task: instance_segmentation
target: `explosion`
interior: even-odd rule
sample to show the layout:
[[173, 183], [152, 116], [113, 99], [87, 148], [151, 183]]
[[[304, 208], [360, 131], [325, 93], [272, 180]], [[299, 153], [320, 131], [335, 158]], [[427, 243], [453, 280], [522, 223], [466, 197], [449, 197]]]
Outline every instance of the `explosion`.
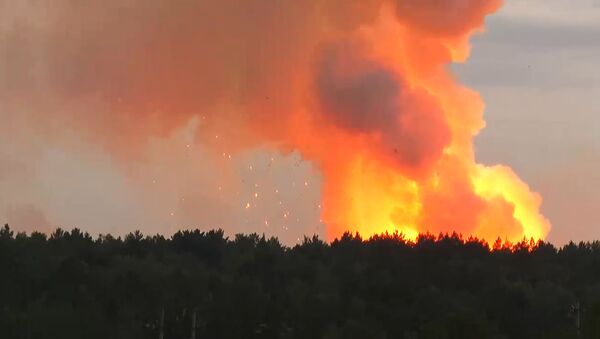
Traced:
[[525, 238], [544, 239], [551, 225], [539, 212], [541, 199], [506, 166], [489, 167], [475, 163], [473, 139], [483, 127], [484, 104], [477, 93], [456, 83], [448, 65], [467, 61], [470, 37], [483, 29], [485, 17], [499, 9], [502, 0], [367, 0], [245, 1], [95, 0], [79, 4], [66, 0], [41, 2], [7, 21], [21, 27], [20, 33], [3, 32], [3, 42], [18, 51], [5, 54], [2, 64], [9, 70], [1, 91], [5, 105], [17, 113], [24, 103], [24, 87], [44, 109], [20, 114], [41, 133], [54, 134], [63, 126], [69, 126], [102, 145], [118, 159], [129, 162], [150, 136], [165, 135], [193, 120], [199, 121], [197, 141], [212, 148], [217, 155], [266, 146], [284, 153], [298, 151], [323, 174], [322, 218], [330, 240], [347, 231], [358, 232], [365, 236], [386, 232], [400, 232], [412, 240], [420, 233], [456, 232], [493, 242], [498, 237], [514, 242]]

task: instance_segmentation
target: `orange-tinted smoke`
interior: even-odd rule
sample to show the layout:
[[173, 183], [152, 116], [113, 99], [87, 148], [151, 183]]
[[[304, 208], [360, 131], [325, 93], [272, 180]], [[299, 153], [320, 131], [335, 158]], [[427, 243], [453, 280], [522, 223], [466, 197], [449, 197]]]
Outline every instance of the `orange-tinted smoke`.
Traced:
[[482, 114], [484, 106], [478, 94], [457, 84], [447, 65], [468, 59], [470, 36], [483, 28], [485, 17], [500, 8], [501, 0], [363, 0], [247, 1], [243, 0], [199, 1], [142, 0], [73, 2], [68, 0], [52, 0], [8, 10], [5, 22], [14, 23], [14, 29], [2, 29], [2, 41], [12, 52], [3, 54], [0, 65], [11, 70], [1, 83], [0, 98], [17, 113], [25, 101], [35, 101], [41, 110], [29, 110], [20, 117], [41, 133], [56, 134], [66, 126], [80, 131], [87, 138], [101, 143], [123, 162], [134, 158], [150, 136], [164, 135], [198, 117], [201, 123], [198, 141], [216, 148], [243, 149], [267, 145], [284, 152], [297, 150], [323, 172], [323, 219], [330, 239], [346, 231], [357, 231], [366, 236], [376, 233], [400, 231], [412, 239], [420, 232], [459, 232], [493, 241], [498, 237], [513, 241], [531, 237], [542, 240], [548, 233], [550, 224], [539, 212], [541, 200], [508, 167], [487, 167], [475, 163], [472, 140], [484, 125]]

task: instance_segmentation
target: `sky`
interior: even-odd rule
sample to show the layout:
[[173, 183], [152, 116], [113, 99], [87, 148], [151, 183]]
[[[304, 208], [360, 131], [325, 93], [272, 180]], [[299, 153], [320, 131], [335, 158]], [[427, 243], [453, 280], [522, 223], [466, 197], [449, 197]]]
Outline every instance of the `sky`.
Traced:
[[[236, 133], [210, 135], [211, 150], [196, 141], [196, 133], [202, 129], [204, 116], [200, 115], [166, 133], [153, 133], [143, 151], [135, 148], [115, 151], [112, 144], [100, 144], [92, 138], [82, 138], [78, 130], [89, 127], [66, 121], [30, 119], [30, 111], [47, 111], [46, 116], [53, 117], [52, 109], [71, 111], [75, 121], [87, 104], [93, 118], [86, 122], [95, 126], [104, 124], [96, 103], [80, 103], [76, 106], [55, 102], [53, 108], [36, 106], [19, 89], [34, 86], [39, 82], [35, 75], [23, 76], [20, 72], [32, 63], [27, 58], [65, 57], [61, 54], [46, 56], [35, 52], [45, 41], [43, 36], [34, 36], [18, 26], [15, 21], [1, 20], [3, 59], [12, 61], [0, 63], [0, 75], [9, 80], [1, 83], [0, 98], [11, 98], [0, 103], [0, 160], [0, 220], [26, 231], [78, 227], [93, 234], [121, 234], [138, 229], [148, 234], [158, 233], [169, 234], [181, 228], [224, 228], [228, 234], [256, 232], [276, 236], [287, 243], [294, 243], [307, 234], [325, 235], [325, 227], [321, 221], [322, 175], [317, 167], [292, 149], [282, 154], [263, 147], [235, 152], [223, 145], [235, 144]], [[476, 159], [483, 164], [509, 164], [543, 198], [542, 213], [553, 223], [548, 239], [558, 244], [570, 241], [600, 239], [597, 206], [600, 202], [600, 112], [597, 103], [600, 93], [600, 2], [589, 0], [509, 0], [500, 11], [487, 19], [487, 31], [473, 38], [471, 58], [465, 63], [453, 65], [452, 70], [461, 82], [481, 93], [486, 105], [484, 116], [487, 126], [475, 139]], [[4, 0], [0, 5], [10, 9], [16, 18], [24, 14], [37, 25], [43, 26], [49, 20], [43, 9], [31, 11], [27, 1], [19, 3]], [[39, 125], [58, 124], [58, 131], [39, 133]], [[34, 52], [11, 57], [12, 50], [21, 50], [24, 45]], [[64, 83], [70, 84], [72, 73], [58, 74]], [[125, 166], [119, 159], [122, 155], [130, 159]], [[75, 50], [68, 53], [86, 53]]]

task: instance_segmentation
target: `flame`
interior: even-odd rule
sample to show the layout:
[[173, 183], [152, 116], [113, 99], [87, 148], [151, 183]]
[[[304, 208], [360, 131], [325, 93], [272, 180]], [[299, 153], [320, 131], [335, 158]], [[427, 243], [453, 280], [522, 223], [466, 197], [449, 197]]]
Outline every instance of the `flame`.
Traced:
[[[505, 234], [507, 239], [517, 240], [522, 239], [544, 239], [549, 229], [549, 224], [547, 220], [540, 215], [539, 211], [541, 204], [541, 197], [537, 194], [531, 192], [525, 183], [520, 180], [509, 167], [501, 166], [487, 167], [478, 165], [475, 173], [472, 178], [474, 187], [476, 194], [492, 206], [497, 198], [500, 204], [507, 203], [512, 207], [510, 216], [521, 225], [513, 233], [509, 232]], [[483, 239], [491, 239], [500, 235], [498, 231], [507, 225], [498, 225], [496, 219], [490, 218], [483, 214], [476, 230], [475, 233]]]
[[[353, 87], [353, 77], [360, 78], [363, 71], [367, 84], [387, 90], [385, 86], [367, 79], [388, 72], [400, 80], [408, 93], [395, 93], [400, 99], [400, 107], [404, 104], [419, 114], [432, 114], [433, 117], [408, 117], [410, 113], [398, 109], [396, 117], [404, 127], [392, 129], [392, 135], [386, 135], [388, 125], [378, 125], [372, 130], [363, 127], [347, 126], [345, 121], [329, 120], [330, 126], [315, 126], [312, 122], [330, 114], [327, 110], [346, 109], [340, 105], [322, 105], [306, 119], [308, 126], [293, 129], [304, 139], [312, 140], [301, 149], [306, 156], [321, 166], [325, 176], [322, 218], [328, 226], [328, 239], [339, 237], [345, 231], [358, 232], [363, 236], [399, 232], [412, 241], [421, 233], [457, 232], [485, 240], [490, 243], [499, 238], [515, 243], [523, 239], [545, 239], [551, 224], [540, 214], [541, 198], [516, 176], [510, 168], [503, 166], [488, 167], [475, 162], [472, 140], [485, 125], [482, 115], [484, 105], [479, 95], [457, 83], [448, 69], [448, 63], [466, 61], [469, 53], [468, 39], [475, 32], [480, 31], [484, 16], [496, 10], [500, 1], [486, 1], [473, 14], [472, 24], [452, 34], [413, 27], [397, 15], [391, 6], [384, 7], [375, 23], [358, 29], [353, 36], [360, 47], [340, 47], [345, 53], [354, 48], [365, 48], [360, 52], [374, 69], [361, 70], [361, 58], [344, 61], [345, 55], [335, 61], [340, 71], [341, 86]], [[398, 155], [396, 140], [402, 143], [414, 142], [414, 148], [422, 148], [421, 158], [413, 162], [410, 145]], [[341, 92], [332, 94], [337, 102], [347, 100]], [[374, 94], [376, 100], [389, 100], [386, 96]], [[428, 5], [440, 7], [439, 2], [425, 1]], [[435, 127], [437, 110], [442, 121]], [[431, 130], [423, 129], [422, 124], [434, 125]], [[415, 134], [403, 140], [401, 133]], [[385, 124], [396, 123], [389, 119]], [[379, 114], [372, 111], [363, 114]], [[344, 62], [352, 65], [346, 68]]]
[[[26, 113], [13, 115], [35, 123], [36, 131], [56, 127], [48, 136], [62, 134], [64, 125], [100, 143], [119, 160], [140, 157], [139, 146], [152, 137], [163, 137], [194, 120], [198, 126], [196, 138], [227, 163], [238, 150], [267, 146], [284, 153], [296, 151], [321, 171], [323, 179], [320, 212], [330, 240], [346, 231], [359, 232], [364, 236], [396, 231], [413, 240], [420, 233], [460, 233], [494, 242], [498, 237], [515, 243], [525, 238], [544, 239], [551, 225], [540, 212], [541, 199], [507, 167], [477, 164], [472, 141], [485, 125], [483, 118], [485, 106], [478, 93], [459, 84], [449, 69], [451, 63], [467, 62], [470, 53], [469, 38], [483, 29], [485, 18], [501, 8], [502, 0], [360, 0], [242, 1], [236, 0], [176, 2], [169, 0], [131, 0], [125, 5], [118, 1], [91, 0], [75, 8], [69, 0], [56, 0], [49, 6], [37, 3], [17, 18], [29, 18], [31, 13], [44, 17], [40, 25], [22, 24], [28, 29], [8, 42], [30, 36], [27, 44], [16, 44], [9, 54], [6, 69], [17, 69], [9, 76], [42, 72], [17, 81], [9, 77], [9, 107], [17, 112], [24, 100], [37, 103]], [[258, 208], [255, 203], [243, 201], [238, 205], [241, 211]], [[229, 184], [219, 181], [219, 195], [224, 194]], [[39, 51], [40, 58], [30, 56], [32, 51]], [[286, 211], [281, 218], [289, 220], [290, 212]]]

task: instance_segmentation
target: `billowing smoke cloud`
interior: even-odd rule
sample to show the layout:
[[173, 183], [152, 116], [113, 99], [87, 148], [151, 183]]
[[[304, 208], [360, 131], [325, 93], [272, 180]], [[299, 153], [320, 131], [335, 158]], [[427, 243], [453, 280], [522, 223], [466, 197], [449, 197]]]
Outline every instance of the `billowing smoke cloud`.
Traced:
[[327, 48], [317, 68], [316, 79], [319, 99], [325, 116], [330, 117], [333, 124], [354, 134], [376, 135], [378, 140], [373, 142], [373, 152], [391, 156], [401, 167], [422, 169], [429, 166], [441, 156], [443, 149], [450, 143], [450, 132], [442, 111], [435, 99], [422, 90], [411, 89], [407, 83], [401, 79], [399, 75], [377, 63], [354, 55], [356, 48], [345, 44]]
[[[135, 191], [152, 182], [149, 168], [160, 168], [161, 161], [172, 161], [173, 166], [203, 162], [190, 168], [184, 185], [175, 174], [171, 186], [215, 187], [180, 205], [192, 215], [195, 205], [211, 206], [212, 214], [230, 214], [229, 209], [240, 208], [222, 191], [238, 192], [223, 158], [258, 148], [274, 150], [286, 154], [297, 152], [323, 175], [321, 215], [330, 238], [347, 229], [367, 233], [398, 230], [412, 236], [419, 231], [459, 231], [492, 239], [497, 236], [515, 239], [523, 237], [545, 237], [550, 225], [538, 212], [540, 200], [505, 167], [487, 168], [474, 163], [471, 140], [483, 125], [481, 114], [483, 106], [477, 95], [456, 84], [445, 66], [467, 58], [469, 36], [482, 27], [485, 17], [500, 7], [500, 0], [436, 0], [178, 1], [161, 0], [87, 1], [56, 0], [33, 2], [0, 1], [0, 73], [0, 110], [3, 153], [18, 144], [19, 153], [0, 157], [5, 169], [0, 172], [0, 180], [14, 181], [19, 163], [31, 169], [46, 146], [86, 154], [89, 144], [116, 163], [109, 171], [127, 172], [126, 186]], [[184, 155], [177, 157], [155, 144], [173, 138], [203, 149], [200, 161]], [[282, 204], [276, 197], [265, 203]], [[216, 225], [224, 220], [211, 217]], [[496, 185], [501, 176], [504, 186]]]

